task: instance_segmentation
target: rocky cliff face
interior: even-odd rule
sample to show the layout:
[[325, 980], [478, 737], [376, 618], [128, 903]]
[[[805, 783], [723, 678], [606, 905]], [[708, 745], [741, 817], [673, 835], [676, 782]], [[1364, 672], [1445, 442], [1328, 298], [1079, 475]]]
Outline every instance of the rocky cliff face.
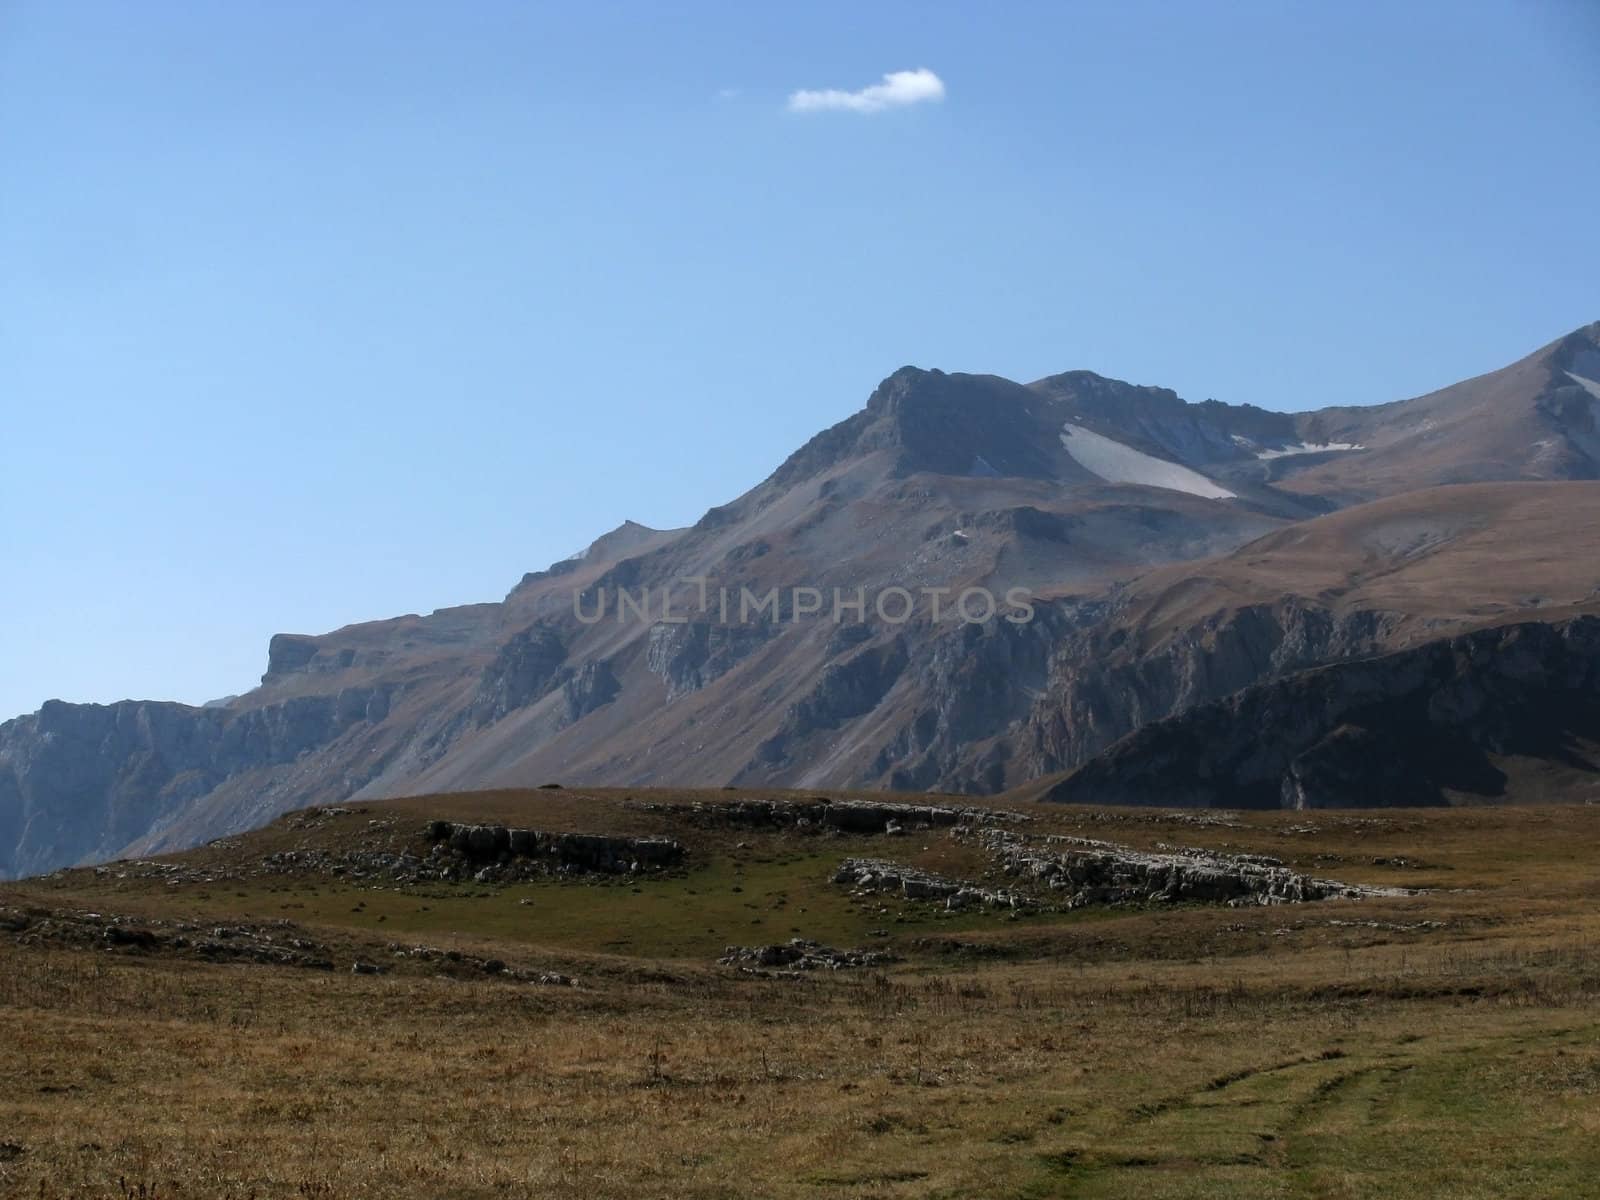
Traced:
[[647, 669], [662, 679], [668, 701], [711, 684], [768, 641], [773, 633], [769, 624], [722, 625], [704, 619], [679, 623], [658, 623], [650, 628], [646, 656]]
[[1011, 742], [1005, 738], [1029, 712], [1031, 700], [1046, 688], [1057, 643], [1067, 631], [1094, 620], [1101, 612], [1097, 604], [1062, 603], [1036, 604], [1033, 621], [1020, 625], [1002, 621], [962, 626], [931, 642], [915, 660], [914, 692], [918, 700], [910, 719], [884, 744], [872, 766], [885, 784], [898, 790], [938, 789], [973, 793], [998, 792], [1006, 786], [1014, 759]]
[[1600, 618], [1588, 616], [1557, 623], [1524, 623], [1487, 629], [1374, 658], [1306, 670], [1145, 726], [1061, 780], [1044, 794], [1049, 800], [1086, 803], [1298, 808], [1442, 804], [1457, 799], [1495, 800], [1507, 795], [1506, 759], [1537, 760], [1589, 777], [1600, 790]]
[[474, 717], [479, 725], [487, 725], [536, 700], [570, 677], [572, 671], [563, 669], [568, 651], [559, 631], [544, 624], [538, 624], [513, 635], [501, 648], [484, 672], [474, 707]]
[[105, 706], [48, 702], [38, 713], [0, 725], [0, 857], [0, 876], [16, 877], [87, 859], [110, 857], [181, 812], [229, 778], [287, 763], [332, 743], [353, 727], [382, 721], [388, 714], [387, 688], [344, 688], [332, 695], [298, 698], [244, 712], [153, 702], [126, 702]]
[[1388, 644], [1403, 615], [1368, 610], [1339, 614], [1298, 601], [1216, 613], [1147, 650], [1115, 616], [1056, 647], [1047, 685], [1013, 739], [1022, 777], [1036, 777], [1076, 767], [1139, 727], [1309, 666], [1374, 654]]

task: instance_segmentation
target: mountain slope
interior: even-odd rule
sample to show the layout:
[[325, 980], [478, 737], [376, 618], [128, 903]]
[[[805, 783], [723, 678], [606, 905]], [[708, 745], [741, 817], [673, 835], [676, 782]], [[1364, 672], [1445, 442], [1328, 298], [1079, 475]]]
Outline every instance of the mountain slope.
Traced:
[[1121, 392], [1086, 371], [1052, 377], [1031, 386], [1071, 412], [1069, 419], [1099, 433], [1196, 469], [1225, 487], [1267, 486], [1331, 508], [1435, 485], [1506, 480], [1600, 479], [1600, 322], [1580, 328], [1504, 368], [1419, 397], [1376, 406], [1328, 408], [1294, 415], [1210, 402], [1186, 406], [1172, 392], [1150, 388]]
[[1036, 791], [1037, 798], [1066, 803], [1313, 808], [1383, 805], [1417, 806], [1513, 799], [1534, 802], [1600, 800], [1600, 618], [1585, 616], [1558, 623], [1536, 622], [1490, 628], [1379, 657], [1300, 672], [1142, 727], [1052, 785]]
[[1367, 448], [1361, 453], [1337, 455], [1284, 475], [1279, 482], [1284, 489], [1342, 500], [1382, 496], [1429, 485], [1507, 480], [1600, 479], [1600, 343], [1600, 322], [1573, 332], [1508, 367], [1408, 401], [1371, 408], [1328, 409], [1309, 415], [1300, 425], [1308, 440], [1357, 443]]
[[1118, 590], [1097, 621], [1060, 639], [1049, 667], [1049, 684], [1006, 745], [1013, 783], [1078, 766], [1142, 725], [1231, 694], [1254, 684], [1323, 663], [1369, 656], [1490, 624], [1600, 610], [1600, 566], [1587, 551], [1591, 529], [1600, 527], [1600, 481], [1449, 486], [1426, 489], [1297, 524], [1210, 560], [1153, 570]]

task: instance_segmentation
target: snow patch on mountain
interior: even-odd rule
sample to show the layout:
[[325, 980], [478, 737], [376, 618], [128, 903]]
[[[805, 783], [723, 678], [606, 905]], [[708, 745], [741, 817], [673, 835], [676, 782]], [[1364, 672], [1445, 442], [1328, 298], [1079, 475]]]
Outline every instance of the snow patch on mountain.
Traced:
[[1600, 384], [1593, 380], [1570, 371], [1565, 371], [1566, 375], [1596, 399], [1600, 399]]
[[1064, 447], [1077, 463], [1107, 482], [1136, 484], [1182, 492], [1204, 498], [1221, 499], [1234, 498], [1236, 494], [1222, 487], [1199, 473], [1181, 465], [1151, 455], [1067, 421], [1060, 436]]
[[1353, 443], [1302, 443], [1273, 449], [1260, 450], [1255, 455], [1260, 461], [1300, 455], [1333, 452], [1358, 451], [1365, 449], [1364, 445]]

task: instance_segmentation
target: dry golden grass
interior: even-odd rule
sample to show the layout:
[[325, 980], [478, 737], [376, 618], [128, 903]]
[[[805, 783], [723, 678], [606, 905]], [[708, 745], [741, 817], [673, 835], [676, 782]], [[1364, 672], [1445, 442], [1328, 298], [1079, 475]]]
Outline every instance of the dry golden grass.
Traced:
[[[1551, 809], [1379, 814], [1265, 814], [1207, 827], [1163, 814], [1046, 813], [1053, 826], [1141, 844], [1175, 840], [1279, 853], [1333, 876], [1434, 887], [1408, 899], [1247, 910], [1187, 908], [960, 925], [921, 916], [889, 929], [908, 961], [886, 973], [833, 974], [796, 982], [740, 977], [698, 955], [586, 953], [575, 917], [550, 947], [532, 929], [462, 926], [434, 943], [502, 948], [508, 960], [557, 963], [581, 976], [575, 989], [399, 973], [377, 977], [0, 943], [0, 1196], [315, 1197], [1167, 1197], [1588, 1196], [1600, 1174], [1600, 912], [1592, 854], [1600, 811]], [[4, 890], [0, 903], [211, 916], [262, 898], [257, 890], [165, 888], [76, 873]], [[792, 835], [731, 838], [685, 832], [701, 862], [685, 881], [654, 881], [616, 894], [649, 909], [655, 888], [741, 876], [746, 887], [828, 856]], [[383, 954], [379, 932], [325, 881], [323, 908], [294, 918], [349, 953]], [[539, 884], [534, 908], [583, 907], [596, 891]], [[604, 826], [613, 795], [547, 801]], [[958, 852], [918, 838], [901, 855], [936, 860]], [[469, 801], [403, 803], [406, 819]], [[372, 814], [354, 814], [328, 837], [356, 837]], [[219, 861], [259, 848], [203, 851]]]

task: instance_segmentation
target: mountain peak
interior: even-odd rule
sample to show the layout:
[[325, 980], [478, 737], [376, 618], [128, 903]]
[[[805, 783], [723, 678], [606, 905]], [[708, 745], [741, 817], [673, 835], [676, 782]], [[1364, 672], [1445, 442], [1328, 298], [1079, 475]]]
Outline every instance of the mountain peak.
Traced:
[[912, 399], [936, 394], [937, 381], [952, 378], [937, 368], [928, 369], [907, 365], [899, 368], [883, 379], [869, 397], [866, 408], [869, 413], [881, 414], [892, 411]]
[[905, 367], [887, 377], [871, 395], [866, 411], [873, 419], [872, 432], [863, 441], [872, 448], [884, 447], [894, 450], [896, 474], [927, 472], [950, 475], [970, 475], [975, 462], [983, 460], [984, 472], [1007, 476], [1047, 478], [1054, 476], [1054, 431], [1041, 424], [1041, 406], [1028, 388], [998, 376], [956, 373]]
[[680, 531], [657, 529], [626, 518], [622, 523], [596, 539], [584, 549], [564, 560], [564, 564], [609, 562], [646, 549]]
[[1579, 377], [1600, 387], [1600, 322], [1594, 322], [1576, 329], [1547, 348], [1546, 356], [1552, 368], [1566, 373], [1571, 377]]

